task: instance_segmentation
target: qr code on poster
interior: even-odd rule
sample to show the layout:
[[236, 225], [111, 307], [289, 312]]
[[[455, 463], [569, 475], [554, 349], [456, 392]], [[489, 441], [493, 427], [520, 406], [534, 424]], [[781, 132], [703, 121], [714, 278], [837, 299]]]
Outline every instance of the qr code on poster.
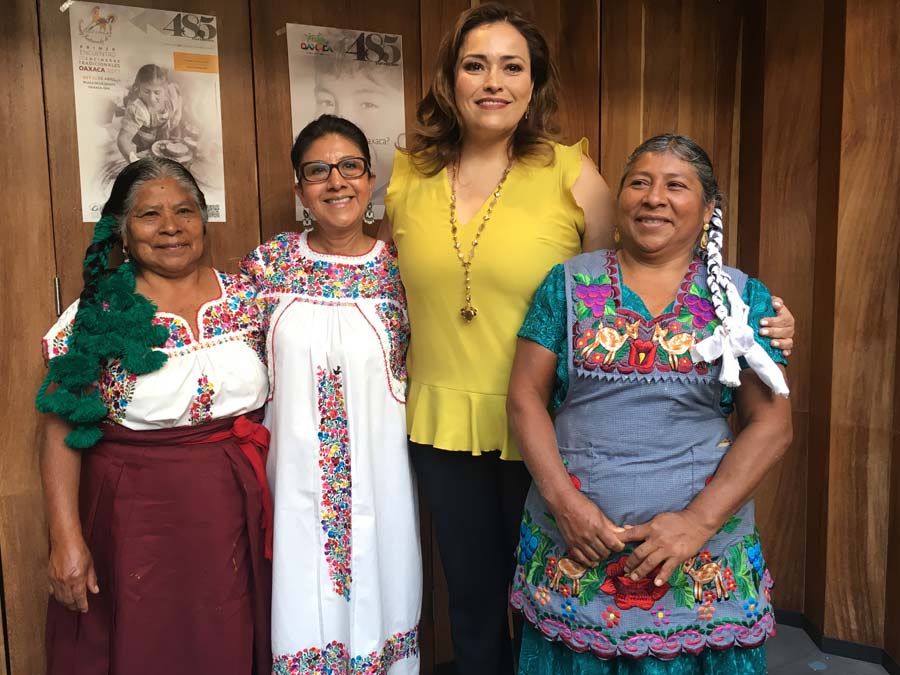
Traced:
[[210, 204], [207, 209], [208, 213], [208, 219], [215, 219], [220, 218], [220, 204]]

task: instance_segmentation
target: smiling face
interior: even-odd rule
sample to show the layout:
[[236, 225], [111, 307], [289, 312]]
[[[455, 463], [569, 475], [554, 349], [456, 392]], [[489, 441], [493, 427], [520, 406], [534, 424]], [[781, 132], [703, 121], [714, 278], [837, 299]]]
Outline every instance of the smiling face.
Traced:
[[466, 35], [457, 59], [454, 97], [465, 133], [470, 135], [507, 136], [512, 134], [527, 110], [533, 91], [530, 57], [526, 40], [518, 30], [507, 21], [477, 26]]
[[709, 222], [715, 205], [705, 201], [702, 186], [692, 165], [670, 152], [648, 153], [639, 156], [625, 178], [617, 202], [617, 220], [625, 249], [633, 247], [645, 253], [654, 254], [660, 253], [678, 255], [689, 253], [696, 244], [704, 222]]
[[[311, 183], [303, 178], [295, 187], [295, 191], [303, 206], [312, 212], [318, 223], [318, 227], [331, 228], [342, 231], [353, 229], [362, 231], [364, 214], [371, 197], [375, 177], [367, 174], [358, 178], [346, 179], [335, 167], [324, 182]], [[311, 143], [301, 159], [300, 165], [313, 161], [321, 161], [330, 164], [338, 164], [343, 159], [363, 156], [363, 151], [353, 142], [339, 134], [328, 134]]]
[[193, 197], [172, 177], [163, 177], [148, 181], [140, 187], [134, 197], [134, 203], [128, 215], [123, 242], [140, 269], [170, 278], [178, 278], [195, 271], [204, 251], [204, 225], [201, 212]]

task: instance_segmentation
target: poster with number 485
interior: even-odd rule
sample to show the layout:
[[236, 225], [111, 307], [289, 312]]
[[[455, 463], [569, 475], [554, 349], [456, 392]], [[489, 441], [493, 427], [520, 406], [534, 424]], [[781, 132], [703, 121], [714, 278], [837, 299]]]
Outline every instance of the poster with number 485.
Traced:
[[165, 11], [90, 2], [75, 2], [69, 9], [83, 220], [96, 222], [116, 176], [130, 162], [150, 155], [179, 161], [192, 172], [205, 196], [211, 221], [225, 221], [224, 176], [216, 17], [192, 12]]
[[[390, 177], [394, 148], [405, 130], [405, 118], [402, 45], [401, 36], [364, 30], [340, 29], [308, 25], [286, 24], [289, 66], [293, 138], [308, 123], [322, 114], [328, 113], [346, 118], [358, 125], [366, 135], [372, 159], [372, 169], [376, 177], [372, 200], [376, 217], [382, 217], [384, 209], [384, 196]], [[297, 201], [299, 221], [303, 209]]]

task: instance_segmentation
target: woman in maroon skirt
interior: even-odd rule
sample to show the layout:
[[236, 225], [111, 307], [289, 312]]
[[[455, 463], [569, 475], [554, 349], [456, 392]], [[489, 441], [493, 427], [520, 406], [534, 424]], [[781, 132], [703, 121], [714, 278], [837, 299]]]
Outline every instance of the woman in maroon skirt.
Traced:
[[[127, 166], [117, 179], [85, 258], [85, 287], [78, 301], [68, 308], [43, 341], [50, 369], [37, 404], [47, 415], [47, 438], [41, 462], [50, 528], [50, 603], [47, 628], [48, 675], [186, 675], [207, 672], [219, 675], [264, 675], [271, 666], [269, 625], [271, 502], [264, 472], [268, 433], [258, 422], [268, 389], [254, 289], [243, 277], [218, 272], [203, 261], [207, 215], [204, 197], [190, 173], [176, 162], [145, 158]], [[121, 245], [127, 261], [114, 271], [107, 270], [108, 254]]]

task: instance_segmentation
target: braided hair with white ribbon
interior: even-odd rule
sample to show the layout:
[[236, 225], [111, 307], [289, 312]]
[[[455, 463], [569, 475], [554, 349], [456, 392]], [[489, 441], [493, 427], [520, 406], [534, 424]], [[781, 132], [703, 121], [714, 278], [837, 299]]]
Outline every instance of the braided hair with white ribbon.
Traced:
[[647, 153], [671, 153], [692, 166], [703, 188], [703, 199], [706, 204], [714, 203], [715, 207], [710, 222], [707, 244], [701, 254], [708, 270], [707, 281], [715, 313], [720, 323], [715, 329], [713, 334], [691, 348], [692, 359], [696, 362], [711, 362], [718, 358], [722, 359], [720, 382], [731, 387], [740, 387], [740, 370], [739, 358], [743, 357], [754, 371], [776, 394], [787, 396], [789, 391], [783, 374], [762, 346], [756, 342], [753, 330], [748, 323], [749, 309], [723, 266], [722, 253], [723, 239], [722, 198], [713, 170], [712, 164], [706, 151], [690, 137], [673, 134], [660, 134], [645, 141], [628, 157], [619, 186], [621, 194], [625, 179], [639, 157]]

